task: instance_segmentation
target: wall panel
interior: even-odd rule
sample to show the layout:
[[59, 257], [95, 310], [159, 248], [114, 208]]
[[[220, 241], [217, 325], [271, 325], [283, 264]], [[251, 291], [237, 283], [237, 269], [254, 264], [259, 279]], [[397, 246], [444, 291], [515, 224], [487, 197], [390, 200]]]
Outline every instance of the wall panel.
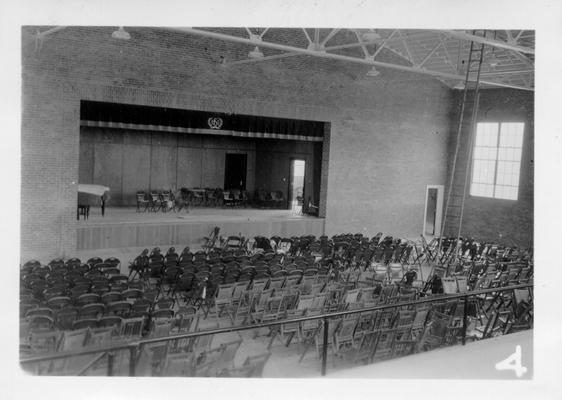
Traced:
[[169, 146], [156, 145], [153, 143], [151, 150], [150, 175], [150, 190], [167, 190], [176, 186], [176, 171], [177, 167], [176, 163], [177, 159], [177, 148]]
[[80, 146], [80, 155], [79, 174], [78, 183], [93, 183], [94, 177], [94, 152], [95, 146], [93, 142], [87, 141], [81, 141]]
[[202, 150], [202, 183], [205, 187], [218, 188], [222, 188], [224, 184], [224, 179], [225, 157], [226, 151], [222, 149], [210, 148]]
[[95, 150], [94, 157], [94, 178], [92, 183], [107, 186], [110, 188], [111, 203], [122, 204], [122, 144], [106, 143], [101, 142], [94, 145]]
[[148, 191], [150, 184], [150, 145], [144, 145], [124, 144], [123, 155], [122, 185], [123, 191], [123, 205], [136, 205], [136, 191]]
[[195, 148], [180, 147], [178, 150], [178, 159], [177, 182], [178, 187], [200, 187], [203, 185], [202, 176], [202, 153], [201, 149]]

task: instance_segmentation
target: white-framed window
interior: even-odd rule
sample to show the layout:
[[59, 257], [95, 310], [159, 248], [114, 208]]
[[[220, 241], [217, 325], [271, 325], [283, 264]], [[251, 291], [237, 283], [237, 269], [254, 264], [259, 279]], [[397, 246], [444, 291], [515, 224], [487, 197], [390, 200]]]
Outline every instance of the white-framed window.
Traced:
[[481, 122], [477, 124], [476, 137], [473, 152], [470, 194], [474, 196], [513, 200], [518, 200], [518, 195], [524, 126], [523, 122]]

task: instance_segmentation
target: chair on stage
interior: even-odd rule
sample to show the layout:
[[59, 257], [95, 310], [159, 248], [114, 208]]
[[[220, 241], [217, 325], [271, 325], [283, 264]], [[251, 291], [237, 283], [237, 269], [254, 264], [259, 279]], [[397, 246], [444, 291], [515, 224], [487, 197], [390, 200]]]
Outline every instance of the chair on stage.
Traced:
[[202, 189], [197, 187], [190, 190], [191, 203], [195, 206], [204, 206], [205, 204], [206, 198], [205, 193], [205, 189]]
[[173, 196], [173, 193], [170, 191], [164, 191], [160, 194], [161, 208], [163, 212], [166, 212], [171, 211], [175, 211], [175, 204]]
[[234, 200], [232, 194], [232, 192], [228, 190], [225, 190], [221, 193], [223, 193], [223, 198], [222, 202], [223, 206], [234, 206]]
[[280, 190], [276, 190], [278, 191], [273, 191], [270, 193], [272, 205], [276, 208], [285, 208], [285, 203], [286, 201], [283, 192]]
[[302, 196], [297, 196], [295, 200], [295, 201], [292, 202], [292, 211], [294, 215], [302, 215], [303, 213], [303, 206], [304, 200]]
[[232, 205], [235, 206], [239, 206], [242, 202], [241, 192], [240, 189], [232, 189], [230, 190]]
[[151, 191], [150, 194], [150, 210], [154, 212], [156, 212], [160, 210], [163, 206], [163, 204], [161, 196], [157, 191]]
[[142, 212], [140, 211], [146, 212], [150, 204], [149, 200], [148, 200], [146, 192], [142, 191], [138, 191], [136, 194], [137, 207], [136, 212]]

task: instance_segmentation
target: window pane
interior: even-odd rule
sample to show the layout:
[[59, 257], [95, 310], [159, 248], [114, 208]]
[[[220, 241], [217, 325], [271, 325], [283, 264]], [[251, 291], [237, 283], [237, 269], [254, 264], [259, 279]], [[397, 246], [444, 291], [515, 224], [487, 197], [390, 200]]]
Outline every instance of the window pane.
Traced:
[[521, 149], [517, 148], [499, 148], [498, 151], [498, 160], [515, 161], [519, 161], [521, 156]]
[[474, 159], [489, 160], [496, 160], [497, 148], [493, 147], [475, 147], [474, 158]]
[[502, 186], [496, 186], [495, 188], [495, 192], [494, 197], [497, 198], [504, 198], [504, 187]]
[[511, 187], [507, 189], [508, 191], [508, 196], [507, 198], [511, 200], [517, 200], [518, 196], [518, 187]]
[[470, 195], [474, 196], [485, 197], [493, 197], [494, 195], [493, 191], [495, 186], [491, 185], [484, 184], [478, 183], [472, 183], [470, 191]]
[[518, 189], [515, 187], [507, 186], [503, 186], [497, 185], [499, 186], [496, 186], [495, 198], [505, 199], [512, 200], [517, 200], [517, 193]]
[[479, 196], [481, 195], [480, 191], [481, 187], [481, 184], [476, 183], [472, 183], [470, 189], [470, 195], [475, 196]]
[[497, 139], [499, 124], [497, 123], [478, 123], [477, 127], [476, 142], [476, 146], [497, 146]]
[[522, 147], [522, 143], [524, 127], [524, 123], [501, 123], [500, 143], [500, 147], [515, 147], [520, 148]]
[[494, 183], [495, 167], [495, 161], [491, 160], [475, 160], [474, 163], [473, 178], [473, 182], [478, 183], [485, 183], [492, 184]]
[[498, 161], [498, 171], [496, 183], [498, 185], [503, 185], [518, 186], [519, 182], [519, 174], [520, 162], [514, 162]]

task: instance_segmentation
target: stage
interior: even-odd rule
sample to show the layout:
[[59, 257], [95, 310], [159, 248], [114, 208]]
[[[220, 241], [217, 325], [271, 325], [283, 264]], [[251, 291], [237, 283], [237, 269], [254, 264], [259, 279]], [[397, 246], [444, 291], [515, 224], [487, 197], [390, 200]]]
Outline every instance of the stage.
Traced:
[[201, 242], [202, 238], [208, 236], [214, 227], [219, 227], [221, 236], [240, 235], [251, 237], [260, 235], [270, 237], [276, 235], [286, 237], [310, 234], [317, 236], [324, 234], [324, 219], [305, 215], [300, 215], [291, 210], [251, 209], [237, 208], [226, 209], [222, 208], [190, 208], [188, 212], [184, 210], [176, 212], [137, 212], [135, 207], [109, 207], [105, 209], [105, 214], [103, 218], [99, 207], [92, 207], [87, 221], [82, 218], [77, 221], [77, 251], [104, 249], [127, 248], [174, 245], [181, 244], [190, 246]]

